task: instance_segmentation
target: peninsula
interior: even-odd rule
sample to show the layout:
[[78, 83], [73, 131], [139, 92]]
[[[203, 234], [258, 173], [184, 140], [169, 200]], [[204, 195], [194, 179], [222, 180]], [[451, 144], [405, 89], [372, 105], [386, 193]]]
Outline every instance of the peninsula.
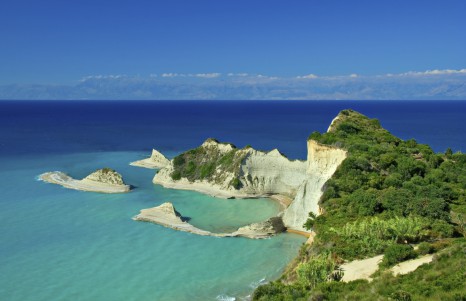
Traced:
[[39, 176], [39, 179], [46, 182], [60, 185], [66, 188], [85, 191], [104, 193], [122, 193], [130, 191], [130, 185], [125, 184], [121, 175], [117, 172], [109, 168], [104, 168], [96, 171], [80, 180], [75, 179], [62, 172], [58, 171], [44, 173]]

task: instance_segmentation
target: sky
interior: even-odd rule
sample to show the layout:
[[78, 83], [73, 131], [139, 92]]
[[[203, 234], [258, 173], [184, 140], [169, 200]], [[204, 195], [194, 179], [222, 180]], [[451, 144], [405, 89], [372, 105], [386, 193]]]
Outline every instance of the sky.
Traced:
[[0, 84], [75, 84], [87, 76], [109, 75], [143, 76], [168, 74], [245, 73], [281, 77], [292, 77], [314, 74], [321, 76], [340, 76], [352, 74], [371, 76], [391, 73], [395, 74], [440, 69], [462, 70], [466, 67], [466, 0], [431, 1], [427, 0], [412, 1], [319, 0], [292, 1], [260, 0], [211, 0], [123, 1], [1, 0], [0, 6]]

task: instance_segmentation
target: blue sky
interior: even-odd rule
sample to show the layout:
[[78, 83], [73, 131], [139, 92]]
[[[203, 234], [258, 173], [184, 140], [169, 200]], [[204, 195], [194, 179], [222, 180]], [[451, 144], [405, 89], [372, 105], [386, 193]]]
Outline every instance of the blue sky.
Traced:
[[313, 73], [322, 76], [348, 75], [354, 73], [367, 76], [437, 69], [466, 69], [466, 0], [432, 1], [402, 1], [322, 0], [318, 1], [228, 0], [106, 1], [59, 1], [1, 0], [0, 7], [0, 84], [74, 84], [85, 76], [124, 74], [130, 76], [148, 76], [152, 74], [173, 73], [193, 74], [218, 72], [223, 74], [234, 73], [265, 74], [269, 76], [292, 77]]

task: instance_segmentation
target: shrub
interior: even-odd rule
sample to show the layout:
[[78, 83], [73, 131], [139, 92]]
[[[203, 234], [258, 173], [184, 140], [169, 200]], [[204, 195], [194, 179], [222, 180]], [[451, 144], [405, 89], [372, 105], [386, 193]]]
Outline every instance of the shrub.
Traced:
[[171, 178], [176, 181], [181, 179], [181, 172], [179, 171], [175, 171], [171, 174]]
[[184, 159], [183, 155], [178, 155], [180, 156], [176, 156], [173, 160], [173, 165], [176, 167], [178, 167], [184, 164], [185, 163], [185, 159]]
[[303, 286], [307, 288], [314, 288], [318, 284], [332, 279], [332, 275], [336, 267], [335, 263], [331, 257], [330, 253], [324, 253], [312, 258], [306, 263], [301, 263], [298, 267], [297, 271], [298, 277], [298, 282]]
[[401, 291], [393, 292], [395, 293], [391, 294], [391, 298], [392, 298], [397, 301], [412, 301], [411, 296], [408, 292], [399, 290]]
[[230, 186], [231, 186], [236, 189], [240, 189], [242, 185], [241, 181], [237, 178], [235, 178], [230, 182]]
[[432, 253], [434, 250], [431, 244], [427, 243], [428, 242], [423, 242], [419, 244], [417, 252], [421, 255], [424, 255]]
[[412, 246], [404, 244], [395, 244], [393, 245], [388, 247], [385, 251], [383, 260], [381, 264], [384, 267], [389, 267], [399, 262], [414, 258], [416, 257], [416, 253], [414, 251]]

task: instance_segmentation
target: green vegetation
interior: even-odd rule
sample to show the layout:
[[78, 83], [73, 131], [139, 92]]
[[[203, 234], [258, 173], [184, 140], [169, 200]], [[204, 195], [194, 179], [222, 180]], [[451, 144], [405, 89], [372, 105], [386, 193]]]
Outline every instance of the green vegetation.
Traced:
[[390, 267], [400, 262], [411, 259], [415, 258], [417, 255], [414, 251], [413, 247], [411, 245], [401, 244], [393, 244], [385, 249], [383, 261], [381, 262], [381, 266], [384, 267]]
[[[230, 181], [230, 185], [236, 189], [241, 188], [241, 182], [238, 178], [240, 170], [240, 165], [246, 154], [246, 152], [242, 152], [233, 145], [229, 144], [223, 144], [224, 145], [230, 145], [231, 149], [230, 151], [225, 152], [214, 146], [202, 146], [185, 152], [177, 156], [173, 160], [173, 165], [174, 169], [171, 174], [171, 178], [174, 180], [179, 180], [182, 178], [186, 178], [192, 182], [196, 180], [211, 180], [221, 182], [224, 180], [225, 173], [231, 173], [235, 175], [234, 179]], [[207, 141], [215, 142], [217, 144], [222, 144], [213, 139], [208, 139]], [[222, 172], [218, 174], [215, 173], [219, 167]]]
[[[395, 277], [390, 272], [385, 272], [371, 282], [364, 280], [353, 281], [348, 283], [336, 282], [329, 282], [323, 283], [307, 294], [307, 300], [359, 300], [363, 301], [382, 300], [403, 300], [422, 301], [426, 300], [447, 301], [466, 300], [466, 241], [463, 239], [456, 239], [451, 246], [438, 252], [432, 263], [423, 265], [413, 272], [406, 275]], [[287, 300], [283, 298], [275, 300]]]
[[[466, 300], [464, 261], [465, 243], [461, 236], [465, 235], [466, 205], [466, 155], [448, 149], [444, 154], [435, 152], [427, 145], [419, 144], [413, 139], [403, 141], [382, 128], [378, 120], [368, 118], [351, 110], [343, 110], [327, 133], [314, 132], [308, 137], [319, 143], [347, 149], [348, 155], [333, 176], [325, 185], [320, 205], [324, 213], [318, 217], [311, 215], [304, 226], [315, 231], [317, 235], [312, 246], [303, 246], [298, 258], [288, 267], [281, 279], [258, 288], [254, 294], [254, 300]], [[394, 277], [382, 272], [370, 285], [365, 281], [356, 281], [346, 284], [329, 280], [339, 280], [335, 277], [322, 281], [322, 274], [315, 272], [314, 260], [318, 254], [331, 254], [326, 257], [332, 259], [335, 270], [330, 272], [326, 270], [326, 276], [338, 274], [337, 266], [340, 262], [382, 254], [386, 254], [382, 267], [388, 267], [400, 261], [446, 248], [451, 251], [434, 263], [439, 270], [423, 267], [431, 275], [425, 277], [417, 271], [406, 276]], [[414, 252], [409, 243], [420, 243], [418, 252]], [[303, 275], [312, 275], [307, 281], [308, 285], [303, 285]], [[444, 238], [452, 238], [453, 244], [457, 241], [461, 243], [449, 248], [451, 241]], [[304, 267], [308, 267], [313, 273], [303, 273]], [[458, 284], [450, 292], [446, 287]], [[462, 272], [458, 272], [459, 265], [463, 267]], [[428, 289], [429, 284], [434, 288]]]

